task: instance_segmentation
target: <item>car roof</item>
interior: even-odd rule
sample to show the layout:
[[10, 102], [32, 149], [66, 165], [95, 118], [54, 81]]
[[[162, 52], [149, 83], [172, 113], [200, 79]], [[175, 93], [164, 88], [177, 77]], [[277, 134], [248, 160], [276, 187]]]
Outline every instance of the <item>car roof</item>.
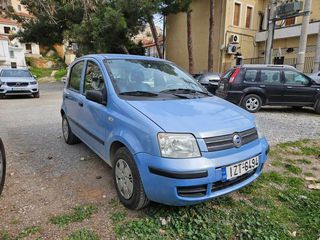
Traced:
[[241, 66], [244, 68], [272, 68], [270, 69], [275, 68], [282, 69], [287, 68], [296, 70], [296, 68], [290, 65], [282, 65], [266, 64], [245, 64]]
[[104, 60], [108, 59], [109, 60], [118, 59], [135, 60], [143, 60], [160, 61], [165, 61], [167, 60], [151, 57], [139, 55], [121, 54], [91, 54], [89, 55], [85, 55], [81, 57], [80, 57], [77, 59], [93, 58], [97, 60]]

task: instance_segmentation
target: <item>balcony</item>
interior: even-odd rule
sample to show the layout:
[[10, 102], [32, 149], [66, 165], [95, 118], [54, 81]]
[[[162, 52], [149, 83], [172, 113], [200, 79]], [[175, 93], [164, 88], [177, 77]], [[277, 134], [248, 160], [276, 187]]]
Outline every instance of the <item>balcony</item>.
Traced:
[[[275, 30], [274, 40], [281, 39], [297, 37], [300, 37], [301, 33], [301, 24], [297, 25], [279, 28]], [[312, 22], [309, 24], [308, 31], [308, 35], [317, 34], [319, 30], [319, 28], [320, 22], [318, 21], [316, 22]], [[266, 41], [267, 37], [267, 31], [262, 31], [264, 32], [258, 32], [255, 37], [255, 41], [258, 42], [262, 42]]]

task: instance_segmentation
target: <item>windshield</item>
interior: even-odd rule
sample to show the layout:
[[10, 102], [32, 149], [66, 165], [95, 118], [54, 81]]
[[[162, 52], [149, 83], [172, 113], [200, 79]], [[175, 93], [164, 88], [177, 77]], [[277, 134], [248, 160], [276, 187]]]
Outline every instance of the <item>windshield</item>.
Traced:
[[29, 71], [27, 70], [2, 70], [1, 77], [31, 77], [31, 75]]
[[132, 92], [146, 92], [156, 94], [178, 90], [187, 90], [201, 92], [205, 91], [197, 81], [172, 64], [163, 61], [141, 60], [128, 60], [118, 59], [116, 60], [106, 60], [105, 62], [111, 73], [115, 83], [120, 93], [118, 94]]

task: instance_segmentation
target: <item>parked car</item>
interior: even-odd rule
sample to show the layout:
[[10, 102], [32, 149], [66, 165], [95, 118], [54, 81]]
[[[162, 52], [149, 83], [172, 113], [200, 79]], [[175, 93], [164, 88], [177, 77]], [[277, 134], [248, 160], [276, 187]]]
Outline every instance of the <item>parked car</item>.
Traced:
[[0, 196], [3, 190], [5, 178], [6, 172], [6, 158], [4, 146], [2, 141], [0, 137]]
[[318, 72], [310, 74], [309, 77], [319, 84], [320, 84], [320, 71], [318, 71]]
[[232, 68], [223, 75], [216, 95], [241, 106], [248, 111], [253, 113], [258, 112], [263, 105], [291, 106], [296, 107], [313, 107], [317, 113], [320, 113], [320, 84], [310, 78], [304, 74], [297, 71], [294, 67], [283, 65], [244, 65], [241, 67]]
[[79, 58], [70, 67], [67, 82], [64, 89], [61, 112], [63, 136], [66, 144], [75, 144], [81, 140], [113, 168], [113, 179], [120, 201], [129, 209], [140, 209], [147, 205], [149, 200], [165, 204], [178, 206], [193, 204], [224, 195], [241, 188], [255, 180], [260, 174], [267, 157], [269, 147], [265, 138], [259, 133], [254, 116], [239, 107], [211, 95], [195, 80], [172, 63], [167, 61], [149, 57], [148, 56], [112, 55], [90, 55]]
[[205, 73], [195, 74], [194, 77], [197, 81], [205, 87], [206, 87], [207, 90], [213, 94], [215, 94], [216, 90], [218, 87], [220, 79], [220, 75], [219, 73], [211, 72], [207, 72]]
[[40, 94], [37, 80], [36, 79], [28, 70], [24, 69], [1, 69], [0, 72], [0, 98], [4, 98], [5, 96], [14, 95], [31, 95], [35, 97], [35, 98], [39, 98]]

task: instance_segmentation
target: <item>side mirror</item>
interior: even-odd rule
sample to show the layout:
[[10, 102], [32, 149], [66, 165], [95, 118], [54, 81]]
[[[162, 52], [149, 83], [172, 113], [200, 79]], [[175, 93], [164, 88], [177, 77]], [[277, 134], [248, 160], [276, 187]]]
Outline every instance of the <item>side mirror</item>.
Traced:
[[99, 104], [106, 105], [106, 102], [104, 98], [105, 98], [103, 93], [101, 91], [93, 90], [88, 90], [85, 95], [88, 100], [95, 102]]
[[33, 75], [34, 78], [37, 79], [37, 75]]

